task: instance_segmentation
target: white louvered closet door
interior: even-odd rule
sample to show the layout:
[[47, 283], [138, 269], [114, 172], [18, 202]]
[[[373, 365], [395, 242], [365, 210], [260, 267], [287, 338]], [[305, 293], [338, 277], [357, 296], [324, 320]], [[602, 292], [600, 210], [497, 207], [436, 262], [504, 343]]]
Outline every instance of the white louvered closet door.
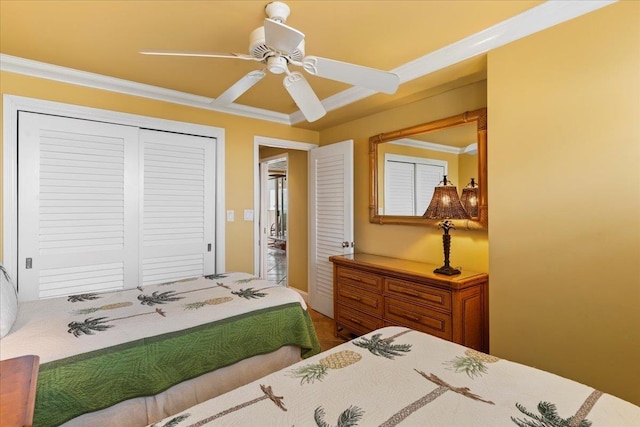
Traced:
[[384, 215], [406, 215], [411, 216], [416, 215], [415, 210], [415, 200], [416, 194], [415, 183], [415, 164], [406, 162], [385, 160], [384, 181]]
[[141, 225], [143, 230], [141, 240], [141, 281], [144, 285], [213, 273], [215, 268], [215, 221], [214, 217], [215, 203], [215, 139], [143, 129], [140, 133], [141, 149], [143, 161], [143, 188]]
[[435, 189], [439, 184], [447, 173], [447, 165], [437, 164], [416, 164], [416, 210], [415, 215], [420, 216], [424, 214], [432, 199]]
[[310, 190], [310, 243], [309, 290], [310, 306], [321, 313], [333, 318], [333, 265], [328, 258], [332, 255], [353, 253], [353, 141], [350, 140], [310, 150], [309, 174]]
[[138, 128], [31, 113], [19, 112], [18, 190], [19, 223], [18, 276], [20, 300], [30, 300], [61, 295], [116, 289], [135, 286], [138, 276], [137, 202], [138, 198], [137, 176], [138, 166]]

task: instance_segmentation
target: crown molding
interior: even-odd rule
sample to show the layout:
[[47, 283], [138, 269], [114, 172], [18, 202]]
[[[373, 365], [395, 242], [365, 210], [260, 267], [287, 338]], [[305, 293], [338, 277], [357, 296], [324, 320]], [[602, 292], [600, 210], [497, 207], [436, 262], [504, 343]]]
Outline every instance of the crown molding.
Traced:
[[393, 144], [417, 148], [454, 154], [464, 154], [477, 155], [477, 143], [473, 143], [461, 148], [435, 143], [408, 138], [402, 138], [397, 140], [389, 141], [390, 144]]
[[[617, 2], [617, 0], [599, 1], [577, 1], [553, 0], [544, 3], [477, 33], [446, 46], [396, 68], [390, 71], [399, 75], [401, 84], [445, 68], [502, 46], [519, 39]], [[353, 87], [324, 99], [322, 103], [327, 112], [337, 109], [370, 96], [377, 92], [359, 87]], [[299, 111], [291, 115], [291, 123], [296, 124], [305, 119]]]
[[430, 150], [435, 151], [453, 154], [460, 154], [464, 152], [465, 148], [461, 148], [435, 143], [408, 138], [402, 138], [397, 140], [389, 141], [390, 144], [392, 144]]
[[[551, 0], [475, 34], [423, 56], [390, 71], [399, 75], [401, 84], [482, 54], [511, 42], [601, 8], [616, 2], [618, 0], [588, 1], [575, 1]], [[3, 54], [0, 54], [0, 70], [78, 85], [173, 103], [224, 113], [289, 125], [293, 125], [306, 120], [300, 111], [288, 114], [236, 104], [223, 107], [213, 105], [214, 98], [210, 98], [73, 69]], [[366, 98], [376, 93], [372, 90], [359, 87], [353, 87], [322, 100], [323, 108], [328, 112]]]
[[290, 115], [252, 107], [235, 104], [225, 107], [216, 106], [212, 104], [215, 99], [173, 90], [83, 71], [13, 56], [0, 53], [0, 70], [24, 75], [52, 80], [71, 84], [136, 96], [219, 112], [290, 125]]

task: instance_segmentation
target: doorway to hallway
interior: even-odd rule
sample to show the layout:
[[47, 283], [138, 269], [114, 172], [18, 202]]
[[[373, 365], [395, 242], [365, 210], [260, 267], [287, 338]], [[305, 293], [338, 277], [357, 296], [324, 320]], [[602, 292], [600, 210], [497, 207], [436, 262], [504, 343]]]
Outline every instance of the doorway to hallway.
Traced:
[[266, 244], [261, 246], [261, 276], [266, 278], [283, 286], [287, 286], [288, 270], [288, 254], [289, 250], [288, 233], [289, 194], [288, 189], [288, 155], [276, 156], [264, 159], [260, 162], [261, 176], [261, 197], [260, 222], [264, 231], [264, 240]]

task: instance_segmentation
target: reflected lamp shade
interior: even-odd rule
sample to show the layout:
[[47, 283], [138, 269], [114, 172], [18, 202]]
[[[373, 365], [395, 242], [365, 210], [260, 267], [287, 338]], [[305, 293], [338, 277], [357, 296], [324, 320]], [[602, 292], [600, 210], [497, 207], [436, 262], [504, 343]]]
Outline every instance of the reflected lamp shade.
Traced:
[[473, 177], [470, 182], [465, 188], [463, 188], [460, 200], [463, 207], [467, 213], [471, 218], [478, 218], [478, 202], [479, 190], [478, 186]]
[[445, 175], [441, 184], [435, 187], [432, 199], [427, 209], [423, 215], [424, 218], [431, 219], [437, 219], [441, 220], [448, 219], [469, 219], [469, 214], [465, 210], [458, 196], [457, 189], [455, 185], [448, 181], [446, 175]]

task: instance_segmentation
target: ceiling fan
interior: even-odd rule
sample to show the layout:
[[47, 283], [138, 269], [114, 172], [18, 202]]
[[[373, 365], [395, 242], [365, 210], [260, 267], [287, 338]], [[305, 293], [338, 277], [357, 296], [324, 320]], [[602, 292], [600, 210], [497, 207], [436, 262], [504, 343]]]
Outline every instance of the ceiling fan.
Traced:
[[273, 1], [266, 5], [265, 10], [267, 17], [262, 26], [254, 30], [250, 36], [249, 54], [184, 51], [143, 50], [139, 53], [149, 55], [188, 56], [238, 59], [261, 62], [267, 66], [263, 69], [251, 71], [213, 101], [218, 105], [227, 105], [231, 103], [266, 76], [267, 70], [275, 74], [286, 74], [282, 83], [302, 113], [309, 122], [316, 121], [325, 115], [326, 111], [302, 73], [289, 71], [288, 65], [296, 65], [313, 75], [354, 85], [385, 93], [392, 94], [398, 89], [399, 78], [396, 74], [362, 66], [315, 56], [305, 56], [305, 37], [303, 33], [285, 24], [291, 9], [283, 2]]

